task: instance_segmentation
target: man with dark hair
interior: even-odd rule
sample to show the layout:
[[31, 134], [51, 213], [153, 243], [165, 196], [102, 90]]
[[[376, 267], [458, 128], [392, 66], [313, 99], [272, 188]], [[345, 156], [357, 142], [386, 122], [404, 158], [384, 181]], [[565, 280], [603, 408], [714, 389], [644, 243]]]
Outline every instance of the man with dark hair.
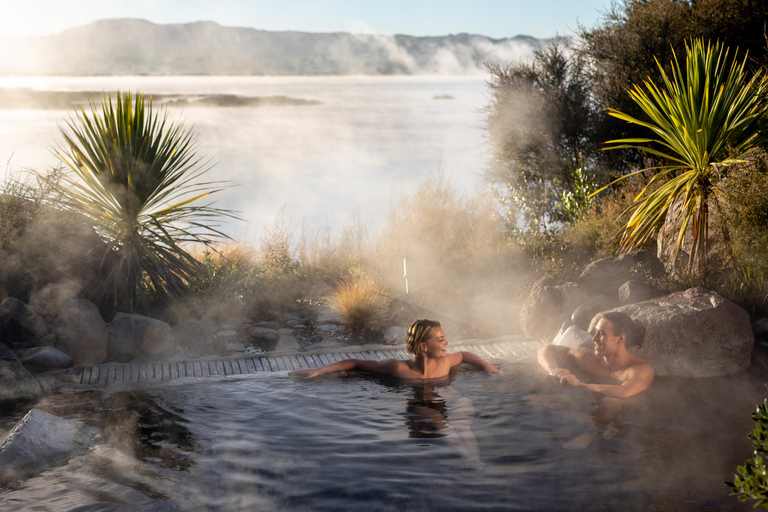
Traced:
[[[586, 388], [600, 395], [593, 417], [596, 427], [607, 430], [605, 437], [611, 437], [619, 432], [614, 423], [614, 419], [626, 404], [628, 399], [647, 389], [654, 379], [655, 373], [652, 367], [644, 360], [628, 351], [628, 347], [641, 347], [645, 334], [645, 328], [624, 313], [610, 312], [603, 315], [598, 322], [593, 338], [594, 350], [584, 347], [570, 348], [565, 346], [549, 345], [540, 348], [538, 352], [538, 363], [548, 374], [558, 378], [563, 386]], [[567, 448], [582, 448], [589, 444], [596, 436], [592, 434], [586, 434], [563, 445]], [[585, 383], [571, 371], [579, 373], [585, 379], [601, 381], [599, 383]]]

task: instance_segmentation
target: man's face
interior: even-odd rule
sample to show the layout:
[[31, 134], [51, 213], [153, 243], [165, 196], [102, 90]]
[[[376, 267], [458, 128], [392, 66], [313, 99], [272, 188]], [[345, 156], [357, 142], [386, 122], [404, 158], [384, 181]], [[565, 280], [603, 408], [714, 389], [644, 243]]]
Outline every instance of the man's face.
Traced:
[[609, 356], [614, 354], [617, 350], [619, 345], [625, 341], [625, 335], [615, 336], [613, 333], [613, 327], [611, 323], [603, 318], [601, 318], [596, 327], [596, 331], [593, 340], [595, 347], [595, 354], [598, 356]]

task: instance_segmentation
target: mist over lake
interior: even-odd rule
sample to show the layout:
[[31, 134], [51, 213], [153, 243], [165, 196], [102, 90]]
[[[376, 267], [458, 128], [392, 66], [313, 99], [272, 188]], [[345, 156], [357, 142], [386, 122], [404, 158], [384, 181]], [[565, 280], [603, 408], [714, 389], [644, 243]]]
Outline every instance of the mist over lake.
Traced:
[[[216, 195], [216, 206], [238, 210], [246, 222], [228, 220], [223, 226], [225, 233], [247, 242], [257, 241], [282, 209], [290, 224], [314, 229], [327, 226], [336, 230], [358, 213], [367, 226], [373, 229], [385, 219], [392, 199], [402, 190], [419, 183], [442, 162], [456, 186], [468, 193], [481, 182], [483, 152], [482, 109], [485, 102], [485, 80], [481, 77], [354, 77], [0, 77], [0, 88], [21, 87], [55, 91], [95, 91], [136, 90], [149, 94], [233, 94], [245, 96], [281, 96], [322, 102], [316, 105], [169, 109], [169, 121], [180, 119], [198, 133], [199, 155], [210, 159], [215, 164], [206, 179], [230, 181], [233, 186]], [[0, 159], [13, 170], [30, 169], [43, 170], [57, 164], [58, 158], [50, 151], [61, 139], [57, 126], [74, 110], [0, 110]]]

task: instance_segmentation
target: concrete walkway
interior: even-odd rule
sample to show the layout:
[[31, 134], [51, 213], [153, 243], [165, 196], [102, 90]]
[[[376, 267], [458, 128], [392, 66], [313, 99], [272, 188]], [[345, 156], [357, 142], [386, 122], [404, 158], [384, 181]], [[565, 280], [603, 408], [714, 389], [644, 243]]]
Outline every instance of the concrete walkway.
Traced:
[[[276, 353], [254, 356], [248, 355], [211, 359], [139, 363], [135, 364], [106, 364], [82, 367], [79, 385], [94, 387], [101, 387], [116, 383], [140, 383], [166, 381], [179, 379], [236, 376], [266, 372], [289, 371], [324, 366], [347, 358], [368, 359], [376, 360], [389, 358], [406, 359], [410, 357], [405, 351], [403, 346], [377, 346], [372, 348], [360, 347], [322, 352]], [[469, 351], [489, 361], [496, 359], [520, 362], [534, 359], [541, 343], [521, 336], [508, 336], [500, 338], [482, 341], [455, 342], [449, 345], [448, 352]]]

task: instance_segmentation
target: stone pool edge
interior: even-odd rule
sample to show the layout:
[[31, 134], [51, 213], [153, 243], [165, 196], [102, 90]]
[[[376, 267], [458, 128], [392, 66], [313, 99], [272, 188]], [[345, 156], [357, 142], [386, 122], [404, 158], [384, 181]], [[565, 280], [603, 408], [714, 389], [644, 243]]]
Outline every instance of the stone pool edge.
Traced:
[[[359, 345], [342, 349], [315, 351], [233, 355], [222, 357], [159, 361], [136, 363], [108, 363], [86, 366], [68, 371], [66, 378], [69, 384], [81, 388], [100, 388], [123, 385], [131, 387], [141, 387], [145, 385], [194, 379], [237, 377], [247, 375], [313, 368], [330, 364], [346, 358], [371, 359], [384, 359], [389, 358], [408, 359], [404, 345], [391, 346], [387, 345], [366, 346]], [[536, 358], [536, 352], [543, 342], [522, 336], [505, 336], [486, 340], [470, 340], [451, 343], [448, 348], [449, 353], [461, 350], [469, 351], [487, 360], [501, 360], [517, 362], [528, 362]]]

